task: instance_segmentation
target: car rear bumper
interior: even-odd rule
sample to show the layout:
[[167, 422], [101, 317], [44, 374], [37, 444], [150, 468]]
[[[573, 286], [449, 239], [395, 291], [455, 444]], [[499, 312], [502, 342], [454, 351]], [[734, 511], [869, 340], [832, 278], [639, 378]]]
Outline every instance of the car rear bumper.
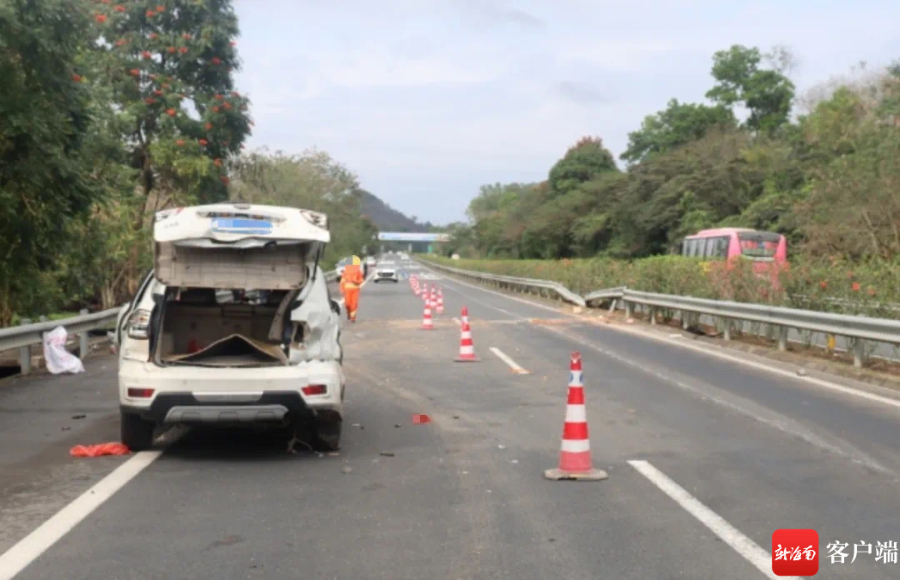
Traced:
[[156, 396], [148, 408], [124, 404], [120, 406], [123, 412], [135, 414], [146, 420], [167, 424], [233, 424], [256, 423], [280, 423], [289, 417], [300, 419], [314, 417], [315, 413], [306, 403], [298, 392], [283, 392], [274, 391], [261, 393], [259, 397], [252, 401], [209, 401], [199, 400], [192, 392], [166, 393]]
[[[287, 416], [315, 415], [322, 412], [342, 412], [344, 380], [343, 372], [338, 361], [314, 361], [297, 365], [248, 368], [216, 368], [184, 366], [159, 367], [151, 363], [119, 359], [119, 378], [120, 406], [124, 412], [139, 414], [145, 419], [168, 423], [221, 423], [280, 422]], [[300, 390], [309, 385], [325, 385], [325, 393], [308, 395]], [[153, 389], [151, 397], [135, 397], [128, 389]]]

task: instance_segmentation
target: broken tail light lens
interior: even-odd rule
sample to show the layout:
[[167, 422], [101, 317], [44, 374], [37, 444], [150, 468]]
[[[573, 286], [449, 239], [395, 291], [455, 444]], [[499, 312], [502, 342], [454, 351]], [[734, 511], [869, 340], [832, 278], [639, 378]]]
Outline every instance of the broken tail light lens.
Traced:
[[140, 388], [128, 388], [127, 392], [129, 398], [148, 398], [152, 397], [155, 391], [154, 389]]
[[323, 395], [327, 393], [327, 385], [309, 385], [301, 389], [304, 395], [309, 396], [319, 395]]
[[149, 327], [151, 312], [147, 310], [136, 310], [130, 317], [128, 323], [128, 336], [133, 339], [147, 339], [149, 334]]

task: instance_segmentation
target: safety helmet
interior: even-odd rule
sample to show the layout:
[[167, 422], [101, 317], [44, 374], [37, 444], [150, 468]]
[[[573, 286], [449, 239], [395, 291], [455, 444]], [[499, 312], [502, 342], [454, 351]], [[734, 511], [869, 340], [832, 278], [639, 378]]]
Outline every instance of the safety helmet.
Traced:
[[361, 265], [361, 261], [359, 257], [354, 255], [353, 257], [352, 255], [352, 264], [356, 266], [357, 266]]

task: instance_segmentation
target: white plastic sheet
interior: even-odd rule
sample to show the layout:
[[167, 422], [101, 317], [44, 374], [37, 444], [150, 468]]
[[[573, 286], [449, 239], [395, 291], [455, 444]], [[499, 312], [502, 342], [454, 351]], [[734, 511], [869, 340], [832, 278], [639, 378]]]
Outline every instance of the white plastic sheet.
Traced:
[[58, 374], [66, 372], [71, 373], [77, 373], [86, 372], [81, 360], [66, 350], [66, 345], [68, 334], [64, 327], [60, 326], [43, 335], [43, 352], [47, 368], [51, 374]]

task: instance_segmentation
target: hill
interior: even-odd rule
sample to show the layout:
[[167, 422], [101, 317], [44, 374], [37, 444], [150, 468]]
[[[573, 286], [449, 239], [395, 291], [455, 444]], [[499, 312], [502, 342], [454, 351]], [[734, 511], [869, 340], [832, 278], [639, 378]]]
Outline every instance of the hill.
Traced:
[[362, 200], [363, 214], [369, 217], [380, 231], [419, 232], [427, 232], [431, 224], [423, 224], [391, 207], [375, 195], [365, 190], [359, 190], [359, 194]]

